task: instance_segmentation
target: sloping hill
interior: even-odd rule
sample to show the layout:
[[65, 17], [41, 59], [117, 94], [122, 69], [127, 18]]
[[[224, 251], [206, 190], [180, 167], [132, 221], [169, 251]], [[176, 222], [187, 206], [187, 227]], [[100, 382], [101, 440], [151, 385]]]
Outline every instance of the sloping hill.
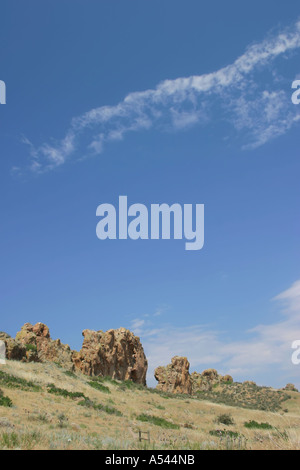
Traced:
[[[126, 381], [124, 382], [102, 378], [93, 379], [78, 372], [74, 373], [66, 370], [52, 363], [25, 363], [8, 360], [6, 364], [0, 366], [0, 431], [0, 448], [41, 449], [137, 449], [141, 448], [158, 449], [237, 449], [241, 448], [256, 449], [300, 449], [300, 393], [292, 392], [285, 394], [269, 389], [263, 390], [274, 404], [275, 397], [285, 397], [276, 412], [257, 409], [261, 403], [262, 391], [249, 385], [246, 394], [236, 383], [224, 390], [216, 387], [213, 391], [194, 397], [183, 395], [172, 395]], [[146, 440], [139, 442], [139, 431], [143, 431], [142, 437], [147, 439], [150, 434], [150, 443]], [[248, 402], [252, 410], [244, 407]]]

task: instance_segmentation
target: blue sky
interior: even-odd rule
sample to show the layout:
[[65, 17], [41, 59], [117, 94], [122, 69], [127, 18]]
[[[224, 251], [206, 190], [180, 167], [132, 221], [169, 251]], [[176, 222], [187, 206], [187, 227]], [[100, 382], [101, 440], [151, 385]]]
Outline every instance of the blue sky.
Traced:
[[[82, 340], [81, 331], [86, 328], [105, 330], [125, 326], [140, 336], [149, 360], [149, 383], [153, 385], [153, 367], [169, 363], [173, 355], [186, 355], [193, 371], [213, 367], [224, 373], [231, 373], [236, 380], [253, 379], [268, 385], [281, 386], [290, 381], [300, 385], [300, 367], [291, 364], [291, 342], [300, 338], [299, 209], [299, 146], [300, 106], [291, 104], [292, 82], [300, 76], [300, 11], [298, 2], [289, 0], [280, 5], [270, 1], [249, 3], [212, 1], [207, 4], [193, 0], [133, 1], [5, 0], [1, 3], [1, 56], [0, 79], [6, 82], [8, 104], [0, 106], [1, 198], [0, 291], [1, 329], [13, 335], [26, 322], [42, 321], [50, 327], [51, 335], [79, 350]], [[130, 203], [205, 203], [205, 245], [201, 251], [184, 251], [184, 242], [168, 240], [131, 240], [99, 241], [96, 236], [96, 207], [105, 202], [117, 205], [119, 195], [127, 195]]]

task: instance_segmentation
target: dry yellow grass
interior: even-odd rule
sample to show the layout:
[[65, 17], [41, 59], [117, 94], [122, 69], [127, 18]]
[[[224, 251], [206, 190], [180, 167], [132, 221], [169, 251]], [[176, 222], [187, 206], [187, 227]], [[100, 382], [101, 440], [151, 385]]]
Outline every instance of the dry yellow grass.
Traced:
[[[267, 449], [300, 449], [300, 393], [290, 393], [291, 398], [283, 406], [288, 409], [289, 413], [274, 413], [222, 405], [187, 397], [167, 398], [149, 390], [135, 387], [122, 390], [119, 386], [110, 382], [102, 383], [111, 390], [109, 394], [92, 388], [88, 383], [91, 379], [78, 373], [75, 377], [71, 377], [54, 364], [25, 364], [8, 360], [6, 365], [0, 366], [0, 370], [41, 386], [40, 392], [12, 388], [0, 383], [0, 387], [13, 403], [11, 408], [0, 406], [0, 448], [45, 449], [135, 449], [143, 448], [156, 449], [224, 449], [228, 448]], [[104, 411], [78, 405], [80, 398], [73, 399], [48, 393], [47, 387], [49, 383], [72, 392], [81, 392], [93, 402], [117, 409], [123, 416], [118, 416]], [[141, 414], [160, 417], [180, 427], [177, 429], [169, 429], [147, 422], [141, 422], [136, 417]], [[269, 430], [245, 428], [244, 423], [251, 420], [268, 423], [274, 427]], [[237, 438], [213, 436], [209, 432], [220, 429], [239, 433]], [[230, 426], [220, 425], [216, 421], [220, 414], [230, 414], [235, 422]], [[151, 443], [137, 441], [139, 429], [150, 432]]]

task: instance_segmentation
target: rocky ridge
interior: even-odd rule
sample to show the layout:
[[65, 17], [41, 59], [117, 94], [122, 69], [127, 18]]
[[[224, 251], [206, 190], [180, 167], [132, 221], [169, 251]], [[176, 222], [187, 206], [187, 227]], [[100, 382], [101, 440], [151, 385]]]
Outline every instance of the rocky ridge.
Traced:
[[194, 372], [190, 375], [189, 370], [190, 365], [186, 357], [176, 356], [172, 358], [171, 363], [165, 367], [161, 366], [155, 369], [155, 377], [158, 382], [157, 389], [162, 391], [171, 393], [194, 394], [200, 391], [211, 391], [214, 385], [231, 383], [234, 381], [230, 375], [221, 376], [215, 369], [208, 369], [200, 373]]
[[87, 330], [83, 331], [84, 340], [80, 352], [72, 350], [68, 345], [62, 344], [60, 340], [52, 340], [48, 326], [40, 322], [34, 325], [26, 323], [14, 338], [3, 332], [0, 332], [0, 339], [5, 343], [6, 351], [6, 359], [27, 362], [55, 362], [67, 370], [78, 370], [89, 376], [109, 376], [116, 379], [125, 380], [131, 380], [136, 383], [145, 385], [148, 364], [140, 339], [127, 329], [123, 328], [107, 330], [108, 332]]

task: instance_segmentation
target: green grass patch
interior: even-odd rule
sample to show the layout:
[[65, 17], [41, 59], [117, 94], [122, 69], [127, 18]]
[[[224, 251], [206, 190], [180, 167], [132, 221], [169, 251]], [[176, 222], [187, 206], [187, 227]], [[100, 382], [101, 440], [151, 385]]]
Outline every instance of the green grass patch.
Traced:
[[92, 408], [97, 411], [101, 411], [111, 415], [122, 416], [122, 414], [120, 411], [113, 407], [111, 407], [107, 405], [97, 404], [95, 403], [91, 400], [87, 398], [85, 398], [85, 399], [79, 402], [78, 401], [78, 405], [83, 406], [88, 408]]
[[34, 448], [36, 444], [40, 441], [41, 437], [38, 431], [32, 431], [30, 432], [19, 433], [13, 432], [4, 432], [0, 434], [0, 449], [10, 449], [19, 448], [25, 450], [30, 450]]
[[17, 377], [9, 374], [2, 371], [0, 371], [0, 384], [8, 388], [13, 388], [20, 389], [24, 391], [37, 391], [35, 392], [41, 391], [41, 387], [37, 385], [31, 381], [28, 381], [22, 378]]
[[2, 390], [0, 390], [0, 406], [8, 407], [12, 407], [12, 402], [10, 398], [6, 396], [5, 397]]
[[155, 416], [151, 416], [146, 414], [141, 414], [137, 416], [136, 419], [143, 422], [148, 422], [155, 425], [168, 429], [179, 429], [180, 427], [179, 425], [172, 423], [168, 421], [163, 418]]
[[37, 346], [33, 344], [27, 344], [25, 345], [26, 351], [38, 352], [37, 351]]
[[109, 388], [102, 384], [97, 381], [91, 381], [87, 383], [89, 385], [95, 389], [104, 393], [110, 394], [111, 392]]
[[53, 384], [48, 384], [47, 389], [48, 393], [54, 394], [60, 396], [67, 398], [73, 398], [71, 399], [82, 398], [86, 398], [84, 394], [81, 392], [71, 392], [67, 390], [59, 388], [58, 388]]
[[264, 429], [268, 430], [273, 429], [273, 426], [266, 422], [267, 423], [259, 423], [253, 420], [251, 420], [249, 421], [244, 423], [244, 426], [249, 429]]
[[92, 377], [92, 381], [97, 382], [103, 383], [107, 382], [113, 385], [118, 386], [120, 385], [120, 382], [119, 382], [114, 379], [113, 379], [109, 376], [94, 376], [96, 377]]
[[144, 390], [146, 389], [145, 386], [136, 383], [130, 380], [126, 380], [124, 381], [118, 382], [118, 386], [120, 390], [124, 391], [131, 390]]

